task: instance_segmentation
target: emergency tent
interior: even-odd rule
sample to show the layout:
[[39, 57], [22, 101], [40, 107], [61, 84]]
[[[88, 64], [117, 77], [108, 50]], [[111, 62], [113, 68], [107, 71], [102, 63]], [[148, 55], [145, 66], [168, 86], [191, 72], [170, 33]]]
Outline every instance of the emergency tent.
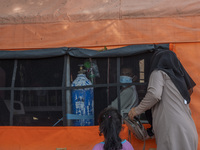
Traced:
[[[46, 53], [50, 55], [51, 48], [70, 47], [80, 47], [76, 50], [82, 53], [79, 48], [101, 50], [105, 46], [109, 49], [130, 45], [164, 43], [170, 43], [171, 49], [176, 53], [183, 65], [196, 83], [190, 106], [192, 114], [194, 120], [199, 134], [200, 134], [199, 111], [200, 104], [199, 100], [200, 96], [200, 67], [199, 63], [200, 51], [200, 8], [199, 1], [195, 0], [188, 1], [184, 0], [171, 1], [167, 0], [138, 1], [134, 0], [98, 0], [94, 1], [90, 0], [85, 1], [59, 0], [55, 1], [49, 0], [21, 0], [19, 1], [11, 0], [1, 2], [0, 17], [0, 50], [0, 55], [9, 61], [9, 55], [13, 55], [17, 58], [19, 53], [17, 51], [26, 50], [27, 58], [32, 58], [30, 50], [42, 49]], [[50, 149], [54, 149], [58, 147], [68, 147], [73, 150], [78, 149], [91, 149], [95, 142], [99, 142], [103, 139], [98, 137], [98, 134], [93, 135], [93, 132], [98, 132], [98, 126], [90, 127], [76, 127], [72, 128], [66, 127], [39, 127], [1, 127], [0, 137], [2, 149], [27, 149], [26, 145], [30, 145], [29, 149], [36, 147], [43, 150], [43, 147]], [[143, 142], [136, 140], [133, 136], [132, 143], [135, 149], [139, 149], [143, 147]], [[146, 142], [147, 148], [155, 147], [155, 141], [151, 140]], [[70, 142], [65, 145], [65, 141], [70, 141], [70, 134], [74, 140], [78, 142]], [[92, 139], [96, 139], [92, 143], [88, 142], [87, 135]], [[82, 139], [76, 139], [77, 133], [81, 135]], [[40, 139], [38, 133], [43, 133], [44, 137]], [[20, 135], [15, 138], [12, 134], [16, 135]], [[58, 145], [52, 144], [58, 141]], [[124, 134], [128, 133], [126, 129]]]

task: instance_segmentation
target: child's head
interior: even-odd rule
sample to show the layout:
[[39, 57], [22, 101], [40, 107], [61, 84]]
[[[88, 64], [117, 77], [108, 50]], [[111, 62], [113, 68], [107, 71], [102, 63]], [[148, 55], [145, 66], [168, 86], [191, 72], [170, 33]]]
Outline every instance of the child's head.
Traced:
[[104, 134], [105, 142], [104, 148], [105, 150], [110, 149], [120, 149], [122, 148], [121, 139], [119, 136], [120, 132], [122, 128], [122, 117], [118, 111], [117, 109], [111, 107], [107, 107], [109, 108], [106, 108], [102, 111], [101, 112], [99, 116], [99, 127], [100, 135]]

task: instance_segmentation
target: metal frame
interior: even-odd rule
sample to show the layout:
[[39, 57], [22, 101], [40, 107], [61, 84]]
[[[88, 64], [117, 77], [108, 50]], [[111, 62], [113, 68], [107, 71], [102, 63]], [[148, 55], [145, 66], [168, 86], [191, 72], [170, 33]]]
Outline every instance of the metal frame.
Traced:
[[[57, 111], [61, 109], [62, 110], [63, 118], [63, 126], [71, 125], [67, 118], [67, 116], [66, 114], [71, 112], [70, 106], [69, 106], [71, 102], [71, 96], [70, 91], [74, 89], [84, 88], [89, 87], [97, 88], [99, 87], [103, 87], [107, 88], [107, 92], [109, 93], [109, 89], [111, 87], [117, 87], [118, 106], [118, 110], [121, 111], [120, 102], [120, 86], [123, 85], [143, 85], [146, 83], [138, 83], [124, 84], [120, 83], [120, 57], [117, 57], [117, 83], [109, 83], [109, 62], [109, 57], [107, 57], [108, 61], [108, 71], [107, 76], [108, 80], [107, 83], [103, 84], [96, 84], [87, 86], [83, 86], [71, 87], [70, 78], [70, 56], [68, 55], [64, 55], [63, 75], [62, 80], [62, 86], [58, 87], [15, 87], [15, 83], [17, 68], [18, 61], [19, 60], [15, 59], [14, 64], [12, 79], [11, 87], [0, 87], [0, 90], [7, 90], [11, 91], [11, 108], [13, 108], [14, 100], [14, 95], [15, 91], [22, 91], [41, 90], [61, 90], [62, 92], [62, 106], [54, 106], [54, 108], [48, 108], [52, 106], [41, 106], [36, 109], [35, 107], [34, 110], [43, 111], [47, 110], [52, 111]], [[14, 125], [13, 124], [13, 110], [11, 110], [10, 115], [10, 126]], [[33, 110], [33, 107], [29, 106], [31, 107], [27, 107], [28, 109]], [[109, 94], [108, 94], [107, 98], [107, 102], [109, 102]]]

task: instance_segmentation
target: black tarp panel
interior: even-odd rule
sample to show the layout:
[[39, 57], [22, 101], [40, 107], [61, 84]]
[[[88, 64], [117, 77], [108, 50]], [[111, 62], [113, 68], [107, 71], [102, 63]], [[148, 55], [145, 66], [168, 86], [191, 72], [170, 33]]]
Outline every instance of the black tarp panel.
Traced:
[[159, 45], [153, 44], [150, 44], [146, 45], [132, 45], [124, 47], [109, 50], [101, 51], [91, 50], [87, 49], [77, 48], [71, 48], [63, 47], [59, 48], [41, 49], [32, 50], [14, 51], [0, 51], [0, 59], [32, 59], [47, 58], [61, 56], [67, 54], [71, 55], [70, 56], [86, 58], [90, 58], [107, 57], [117, 57], [133, 55], [141, 54], [146, 52], [153, 51], [156, 49], [169, 49], [169, 44], [157, 44]]

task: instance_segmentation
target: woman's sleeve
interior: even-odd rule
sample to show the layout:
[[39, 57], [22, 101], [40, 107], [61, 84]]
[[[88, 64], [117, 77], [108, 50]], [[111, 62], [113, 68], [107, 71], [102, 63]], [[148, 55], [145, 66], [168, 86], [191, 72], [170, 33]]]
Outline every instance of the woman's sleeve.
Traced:
[[156, 70], [151, 73], [148, 86], [146, 95], [145, 96], [137, 107], [135, 107], [135, 112], [138, 116], [139, 115], [152, 107], [158, 102], [160, 101], [158, 100], [161, 100], [162, 93], [163, 89], [164, 83], [165, 82], [163, 76], [162, 71], [158, 70]]

